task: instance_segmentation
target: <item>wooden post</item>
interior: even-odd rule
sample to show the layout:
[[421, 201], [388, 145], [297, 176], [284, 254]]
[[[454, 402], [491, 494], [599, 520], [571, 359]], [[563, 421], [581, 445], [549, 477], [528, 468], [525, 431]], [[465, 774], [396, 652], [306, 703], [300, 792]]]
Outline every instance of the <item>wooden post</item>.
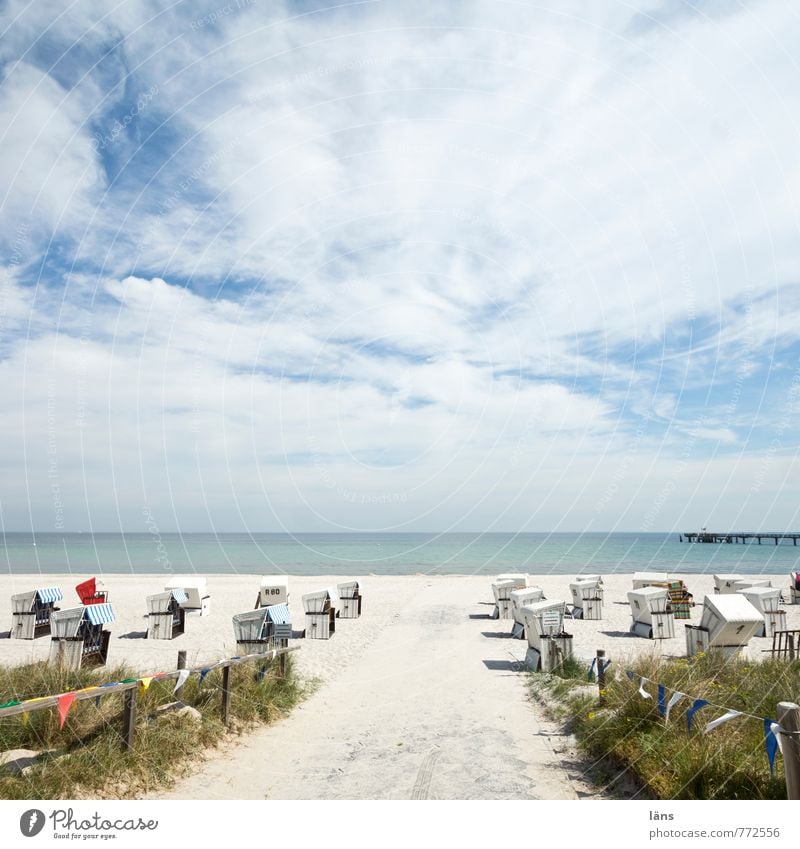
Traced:
[[605, 670], [605, 651], [600, 649], [596, 650], [597, 677], [599, 696], [599, 705], [605, 705], [605, 691], [606, 687]]
[[133, 748], [135, 740], [136, 705], [137, 687], [132, 687], [124, 691], [123, 700], [123, 705], [122, 734], [124, 746], [129, 750]]
[[175, 667], [179, 670], [186, 668], [186, 659], [187, 653], [184, 649], [178, 652], [177, 667]]
[[780, 702], [777, 706], [777, 719], [782, 728], [789, 733], [782, 735], [782, 748], [787, 790], [787, 800], [800, 800], [800, 706], [792, 702]]
[[231, 666], [228, 665], [223, 668], [222, 681], [222, 695], [221, 716], [223, 724], [228, 725], [231, 699], [231, 691], [230, 680]]
[[279, 657], [279, 674], [281, 678], [285, 678], [286, 666], [286, 655], [282, 653]]

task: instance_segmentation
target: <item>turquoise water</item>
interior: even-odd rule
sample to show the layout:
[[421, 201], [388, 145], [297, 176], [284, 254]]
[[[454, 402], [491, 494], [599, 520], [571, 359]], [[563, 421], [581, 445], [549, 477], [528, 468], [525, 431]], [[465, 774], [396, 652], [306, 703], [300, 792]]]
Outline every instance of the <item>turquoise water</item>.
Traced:
[[799, 567], [800, 547], [790, 543], [734, 545], [694, 544], [680, 543], [677, 534], [646, 533], [526, 534], [181, 534], [36, 534], [8, 533], [0, 536], [0, 567], [8, 573], [69, 572], [77, 574], [185, 572], [246, 574], [277, 571], [295, 575], [452, 573], [467, 574], [494, 574], [505, 571], [563, 574], [586, 572], [610, 573], [643, 570], [691, 572], [787, 573]]

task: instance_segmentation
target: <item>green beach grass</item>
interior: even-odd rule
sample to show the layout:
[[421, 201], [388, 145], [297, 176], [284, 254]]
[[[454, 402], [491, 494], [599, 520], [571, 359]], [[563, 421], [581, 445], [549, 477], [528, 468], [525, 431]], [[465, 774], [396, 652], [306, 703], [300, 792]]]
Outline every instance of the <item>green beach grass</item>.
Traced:
[[[201, 683], [198, 675], [191, 675], [176, 698], [173, 694], [175, 680], [153, 681], [147, 691], [137, 695], [137, 726], [135, 747], [129, 751], [121, 743], [122, 695], [113, 695], [74, 703], [61, 730], [57, 710], [53, 708], [0, 720], [0, 750], [29, 749], [44, 753], [40, 761], [19, 776], [0, 766], [0, 799], [130, 798], [168, 786], [196, 761], [199, 753], [220, 743], [227, 734], [239, 734], [287, 714], [309, 691], [295, 678], [290, 654], [286, 659], [286, 674], [281, 679], [272, 668], [259, 680], [255, 664], [245, 664], [231, 668], [230, 726], [226, 729], [220, 719], [222, 670], [212, 670]], [[42, 663], [10, 668], [0, 668], [0, 703], [55, 694], [140, 676], [128, 668], [67, 671]], [[202, 722], [170, 711], [156, 716], [156, 708], [175, 702], [179, 696], [181, 702], [200, 711]]]
[[[662, 799], [786, 799], [782, 757], [777, 757], [774, 776], [770, 774], [762, 721], [738, 716], [706, 735], [702, 733], [706, 723], [721, 716], [728, 709], [775, 720], [778, 701], [800, 701], [800, 661], [765, 660], [758, 662], [727, 658], [714, 652], [691, 659], [640, 658], [625, 667], [636, 674], [633, 682], [624, 674], [616, 680], [613, 667], [609, 670], [603, 707], [599, 706], [597, 684], [587, 685], [587, 669], [582, 665], [554, 675], [530, 674], [533, 695], [545, 696], [555, 717], [568, 724], [583, 751], [601, 767], [601, 773], [610, 778], [628, 777], [644, 789], [644, 799], [649, 795]], [[657, 684], [688, 695], [673, 707], [668, 725], [659, 713], [656, 701]], [[687, 731], [686, 713], [696, 697], [712, 703], [695, 714], [691, 736]], [[644, 699], [639, 692], [640, 675], [647, 678], [652, 699]]]

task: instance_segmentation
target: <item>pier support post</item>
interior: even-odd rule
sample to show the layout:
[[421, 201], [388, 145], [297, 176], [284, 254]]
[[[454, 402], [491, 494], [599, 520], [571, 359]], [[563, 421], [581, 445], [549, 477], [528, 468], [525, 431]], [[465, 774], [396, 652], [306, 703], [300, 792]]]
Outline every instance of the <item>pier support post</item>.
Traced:
[[782, 750], [786, 780], [787, 792], [787, 800], [800, 800], [800, 706], [792, 702], [779, 702], [777, 708], [777, 721], [787, 733], [782, 735]]

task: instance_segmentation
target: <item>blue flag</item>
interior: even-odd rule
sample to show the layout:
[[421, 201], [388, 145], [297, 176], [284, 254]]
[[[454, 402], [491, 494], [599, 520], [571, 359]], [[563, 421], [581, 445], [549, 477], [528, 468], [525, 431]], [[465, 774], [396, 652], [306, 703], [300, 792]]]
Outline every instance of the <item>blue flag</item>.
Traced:
[[659, 684], [658, 687], [657, 704], [659, 713], [662, 717], [665, 716], [666, 705], [665, 702], [666, 690], [664, 685]]
[[201, 669], [200, 674], [199, 680], [200, 682], [201, 683], [209, 672], [211, 668], [204, 668], [206, 669]]
[[626, 674], [630, 681], [633, 681], [634, 679], [634, 673], [631, 671], [627, 670], [626, 673]]
[[591, 664], [588, 669], [587, 678], [588, 681], [593, 681], [595, 677], [594, 670], [597, 663], [597, 659], [595, 656], [592, 660]]
[[608, 669], [612, 662], [609, 658], [603, 665], [602, 670], [604, 672]]
[[688, 732], [691, 733], [692, 723], [693, 718], [696, 712], [709, 704], [708, 700], [700, 699], [696, 699], [691, 707], [687, 712], [686, 716], [687, 720]]
[[770, 768], [771, 775], [774, 776], [774, 769], [776, 756], [778, 749], [778, 742], [776, 737], [771, 728], [774, 721], [768, 718], [764, 718], [765, 746]]

